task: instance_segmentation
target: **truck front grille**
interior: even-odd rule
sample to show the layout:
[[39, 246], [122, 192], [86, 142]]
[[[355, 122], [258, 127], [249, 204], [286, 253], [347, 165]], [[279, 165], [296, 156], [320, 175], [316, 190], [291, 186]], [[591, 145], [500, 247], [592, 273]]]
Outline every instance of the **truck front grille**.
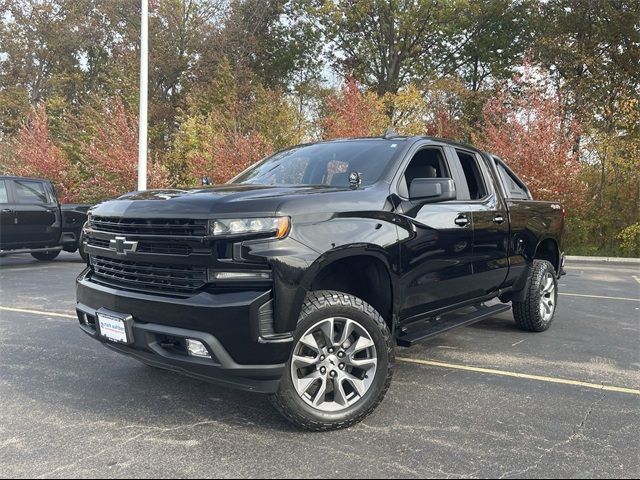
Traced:
[[126, 288], [140, 290], [151, 290], [185, 294], [193, 292], [204, 286], [207, 281], [207, 268], [202, 266], [180, 265], [164, 265], [115, 259], [99, 256], [92, 256], [91, 261], [94, 270], [93, 277], [97, 280], [117, 288]]
[[[187, 256], [191, 254], [193, 250], [191, 246], [185, 243], [169, 241], [162, 241], [144, 240], [138, 242], [137, 251], [138, 253], [161, 254], [168, 255]], [[100, 248], [109, 249], [110, 247], [110, 241], [105, 239], [91, 238], [91, 237], [86, 240], [88, 245]]]
[[154, 219], [93, 216], [90, 222], [90, 227], [98, 231], [112, 233], [136, 235], [186, 236], [205, 236], [207, 233], [208, 220], [178, 219]]

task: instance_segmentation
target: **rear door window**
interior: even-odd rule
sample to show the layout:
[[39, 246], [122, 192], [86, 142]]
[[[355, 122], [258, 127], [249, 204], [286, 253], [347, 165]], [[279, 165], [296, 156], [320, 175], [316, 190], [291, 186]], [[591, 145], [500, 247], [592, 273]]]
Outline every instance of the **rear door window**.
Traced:
[[478, 200], [487, 196], [488, 192], [479, 162], [477, 156], [473, 154], [458, 150], [455, 150], [459, 159], [469, 191], [470, 200]]
[[5, 180], [0, 180], [0, 204], [4, 204], [9, 203], [8, 192], [7, 186]]
[[496, 161], [496, 167], [505, 191], [506, 198], [517, 199], [529, 199], [529, 195], [526, 189], [517, 178], [514, 177], [501, 163]]
[[21, 204], [49, 204], [51, 200], [45, 185], [43, 182], [24, 180], [15, 180], [15, 187], [16, 203]]

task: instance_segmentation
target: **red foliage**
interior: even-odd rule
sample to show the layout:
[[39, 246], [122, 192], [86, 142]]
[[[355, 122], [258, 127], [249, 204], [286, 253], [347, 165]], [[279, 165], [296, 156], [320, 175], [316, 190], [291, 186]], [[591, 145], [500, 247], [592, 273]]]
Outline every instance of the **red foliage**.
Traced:
[[[117, 99], [109, 109], [105, 112], [104, 123], [98, 126], [96, 133], [91, 142], [85, 148], [85, 154], [89, 163], [88, 168], [92, 174], [87, 183], [86, 188], [91, 193], [92, 199], [99, 200], [115, 197], [137, 189], [138, 137], [137, 117], [127, 113], [123, 103]], [[167, 186], [167, 174], [165, 169], [156, 162], [148, 161], [148, 188], [162, 188]]]
[[382, 104], [372, 95], [362, 94], [355, 79], [349, 77], [339, 93], [331, 95], [327, 100], [328, 114], [322, 121], [324, 137], [328, 139], [343, 137], [359, 137], [381, 134], [387, 121], [382, 109]]
[[452, 117], [449, 111], [443, 107], [438, 107], [433, 114], [433, 117], [425, 123], [425, 131], [426, 135], [435, 137], [451, 139], [460, 139], [460, 128], [457, 121]]
[[562, 202], [571, 207], [578, 207], [584, 199], [584, 186], [578, 179], [580, 166], [575, 148], [576, 139], [579, 135], [579, 128], [574, 124], [568, 122], [564, 113], [561, 98], [555, 93], [549, 93], [544, 81], [533, 78], [536, 73], [530, 66], [525, 66], [525, 76], [515, 79], [515, 88], [511, 90], [502, 89], [485, 104], [483, 111], [483, 124], [479, 127], [480, 135], [474, 135], [474, 141], [478, 146], [499, 156], [525, 181], [536, 199]]
[[74, 191], [74, 179], [70, 162], [59, 148], [55, 146], [50, 137], [47, 122], [46, 108], [43, 104], [32, 110], [29, 116], [18, 132], [13, 142], [13, 149], [15, 156], [6, 161], [3, 169], [5, 174], [42, 178], [50, 180], [54, 183], [59, 200], [63, 202], [70, 202], [76, 200], [76, 195]]
[[216, 137], [209, 146], [210, 158], [199, 156], [189, 159], [189, 169], [192, 177], [198, 178], [209, 177], [215, 185], [224, 183], [273, 151], [273, 146], [258, 133], [252, 132], [244, 134], [237, 132], [227, 132], [227, 134]]

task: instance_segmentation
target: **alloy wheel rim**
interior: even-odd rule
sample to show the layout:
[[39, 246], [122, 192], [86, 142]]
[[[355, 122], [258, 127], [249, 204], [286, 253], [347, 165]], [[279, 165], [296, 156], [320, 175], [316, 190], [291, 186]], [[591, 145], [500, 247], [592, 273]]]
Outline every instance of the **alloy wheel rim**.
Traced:
[[372, 385], [377, 369], [377, 354], [375, 345], [368, 331], [357, 321], [344, 317], [330, 317], [317, 323], [306, 331], [295, 346], [291, 362], [291, 376], [294, 387], [302, 400], [310, 406], [323, 412], [337, 412], [355, 405], [366, 395]]
[[555, 282], [553, 276], [550, 272], [547, 272], [544, 277], [541, 283], [540, 308], [540, 314], [543, 320], [546, 322], [550, 321], [554, 313], [556, 305], [555, 290]]

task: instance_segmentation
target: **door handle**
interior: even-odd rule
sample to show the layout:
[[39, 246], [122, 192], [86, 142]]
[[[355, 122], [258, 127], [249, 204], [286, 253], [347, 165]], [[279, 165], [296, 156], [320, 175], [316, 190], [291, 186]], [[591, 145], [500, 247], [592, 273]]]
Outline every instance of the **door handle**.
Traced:
[[455, 219], [454, 223], [459, 226], [462, 227], [463, 227], [469, 224], [469, 220], [467, 216], [463, 214], [461, 214]]
[[503, 216], [499, 214], [495, 216], [493, 220], [494, 222], [495, 223], [500, 225], [500, 224], [504, 223], [505, 220]]
[[3, 209], [2, 208], [1, 213], [5, 214], [9, 214], [14, 213], [14, 211], [10, 209]]

